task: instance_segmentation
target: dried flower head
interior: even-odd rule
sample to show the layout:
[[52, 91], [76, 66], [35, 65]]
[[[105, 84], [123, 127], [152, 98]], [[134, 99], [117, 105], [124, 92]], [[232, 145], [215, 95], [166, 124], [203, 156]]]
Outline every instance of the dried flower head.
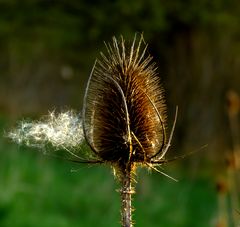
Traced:
[[106, 44], [107, 50], [107, 55], [101, 53], [101, 59], [96, 61], [89, 79], [84, 99], [83, 116], [83, 127], [86, 139], [88, 143], [100, 160], [104, 161], [125, 163], [129, 162], [136, 163], [148, 164], [156, 163], [164, 156], [170, 144], [166, 142], [166, 107], [163, 93], [163, 89], [160, 82], [159, 76], [156, 72], [156, 66], [152, 61], [152, 57], [146, 54], [147, 48], [142, 36], [138, 41], [136, 35], [132, 44], [127, 47], [123, 38], [119, 41], [113, 36], [113, 44]]

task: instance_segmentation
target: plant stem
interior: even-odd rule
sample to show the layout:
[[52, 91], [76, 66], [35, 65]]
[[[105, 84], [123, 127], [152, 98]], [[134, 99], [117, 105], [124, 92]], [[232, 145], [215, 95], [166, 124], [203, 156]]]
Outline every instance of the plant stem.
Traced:
[[132, 194], [134, 193], [134, 189], [132, 187], [132, 164], [128, 163], [125, 167], [121, 168], [122, 173], [121, 186], [121, 191], [120, 189], [122, 204], [121, 210], [122, 220], [122, 227], [132, 227], [132, 206], [131, 202], [132, 198]]

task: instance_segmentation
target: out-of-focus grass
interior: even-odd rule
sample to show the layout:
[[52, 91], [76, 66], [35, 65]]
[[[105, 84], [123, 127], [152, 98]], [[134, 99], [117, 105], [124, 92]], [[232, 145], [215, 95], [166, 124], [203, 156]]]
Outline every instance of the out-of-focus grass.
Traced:
[[[79, 165], [48, 157], [29, 149], [12, 144], [2, 137], [0, 143], [0, 227], [46, 227], [51, 226], [62, 227], [93, 226], [104, 227], [109, 226], [114, 227], [120, 226], [120, 200], [119, 195], [115, 190], [119, 188], [115, 182], [109, 167], [101, 166], [97, 166]], [[207, 178], [201, 177], [195, 180], [188, 178], [185, 171], [179, 172], [179, 168], [174, 167], [171, 171], [171, 176], [178, 176], [179, 182], [177, 183], [156, 173], [148, 174], [146, 170], [138, 171], [136, 193], [134, 197], [134, 206], [136, 210], [133, 218], [136, 222], [136, 227], [144, 226], [153, 227], [157, 226], [190, 227], [214, 226], [214, 220], [216, 216], [216, 196], [214, 188], [214, 182]], [[3, 121], [0, 128], [4, 127]], [[72, 168], [77, 171], [71, 172]], [[171, 165], [167, 170], [171, 169]]]

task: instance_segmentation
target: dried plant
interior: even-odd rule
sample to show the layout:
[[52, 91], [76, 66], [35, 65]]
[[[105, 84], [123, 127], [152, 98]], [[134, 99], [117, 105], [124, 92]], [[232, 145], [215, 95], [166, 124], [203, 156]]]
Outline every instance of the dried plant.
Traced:
[[[81, 117], [71, 111], [57, 115], [52, 113], [46, 118], [39, 122], [22, 122], [18, 128], [8, 135], [17, 142], [33, 146], [44, 146], [49, 143], [58, 148], [64, 148], [73, 155], [72, 161], [90, 163], [104, 163], [108, 164], [112, 167], [117, 178], [121, 184], [120, 190], [122, 203], [122, 226], [127, 227], [132, 226], [132, 211], [131, 198], [134, 191], [132, 184], [134, 172], [138, 166], [144, 166], [155, 170], [162, 173], [157, 167], [165, 162], [164, 157], [170, 146], [176, 121], [177, 111], [171, 132], [168, 139], [166, 133], [166, 108], [163, 90], [161, 83], [151, 56], [146, 54], [147, 48], [142, 36], [135, 36], [133, 42], [128, 46], [122, 36], [118, 41], [114, 36], [112, 44], [106, 44], [107, 54], [101, 53], [100, 59], [97, 59], [92, 70], [85, 93], [82, 115]], [[91, 150], [87, 157], [77, 153], [84, 141], [88, 144]]]

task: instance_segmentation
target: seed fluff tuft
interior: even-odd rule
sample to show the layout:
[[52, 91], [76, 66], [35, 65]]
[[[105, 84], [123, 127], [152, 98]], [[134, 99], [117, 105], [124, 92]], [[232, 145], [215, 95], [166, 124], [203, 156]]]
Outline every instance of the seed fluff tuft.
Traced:
[[19, 123], [18, 127], [13, 130], [9, 133], [8, 132], [8, 137], [14, 141], [19, 144], [24, 144], [31, 147], [43, 148], [48, 144], [52, 145], [55, 149], [75, 149], [81, 146], [84, 140], [83, 132], [82, 127], [82, 121], [79, 115], [72, 111], [67, 111], [57, 114], [54, 112], [50, 112], [47, 116], [43, 117], [41, 121], [23, 121]]

